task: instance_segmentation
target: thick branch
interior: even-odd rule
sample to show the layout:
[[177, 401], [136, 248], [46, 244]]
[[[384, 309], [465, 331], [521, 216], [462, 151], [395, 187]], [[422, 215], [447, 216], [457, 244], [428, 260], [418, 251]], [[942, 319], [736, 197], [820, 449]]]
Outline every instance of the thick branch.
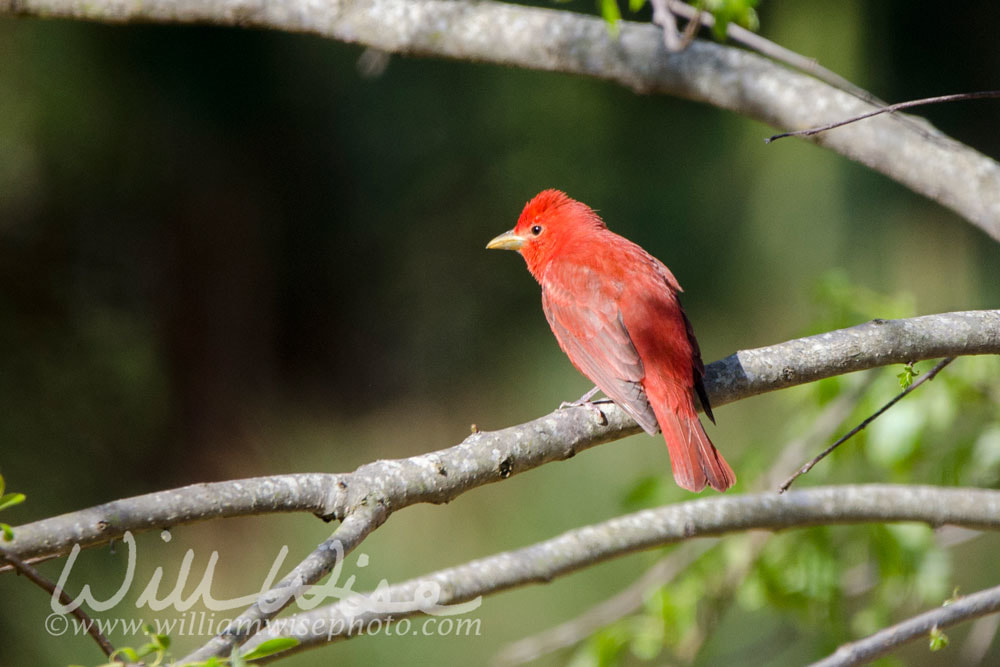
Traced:
[[[621, 21], [620, 38], [611, 38], [602, 20], [560, 10], [540, 9], [488, 1], [452, 0], [332, 0], [328, 2], [235, 0], [146, 0], [137, 3], [120, 0], [0, 0], [0, 15], [57, 17], [112, 22], [203, 23], [246, 26], [315, 34], [392, 53], [441, 57], [579, 74], [605, 79], [641, 92], [670, 94], [715, 105], [783, 129], [803, 129], [872, 111], [872, 106], [844, 91], [749, 52], [697, 39], [681, 53], [667, 54], [660, 30], [652, 25]], [[857, 161], [950, 208], [1000, 241], [1000, 164], [940, 133], [884, 116], [814, 137], [813, 141]]]
[[983, 530], [1000, 530], [1000, 491], [923, 486], [861, 485], [814, 488], [789, 492], [781, 496], [771, 493], [710, 497], [639, 512], [575, 530], [525, 548], [481, 559], [388, 587], [367, 610], [357, 615], [358, 601], [348, 600], [281, 619], [247, 643], [247, 649], [276, 636], [293, 636], [301, 642], [296, 651], [348, 637], [359, 620], [366, 627], [373, 619], [397, 620], [422, 613], [416, 604], [407, 612], [396, 605], [378, 605], [385, 602], [402, 603], [421, 601], [420, 590], [439, 590], [438, 605], [453, 605], [528, 584], [546, 583], [555, 578], [622, 555], [700, 537], [752, 530], [774, 530], [820, 525], [878, 522], [915, 521], [937, 526], [948, 524]]
[[741, 351], [706, 367], [706, 384], [710, 389], [712, 405], [722, 405], [767, 391], [798, 385], [837, 375], [881, 366], [942, 357], [1000, 353], [1000, 310], [958, 312], [895, 320], [876, 320], [853, 327], [807, 337], [771, 346]]
[[[608, 423], [599, 424], [588, 409], [563, 409], [524, 424], [497, 431], [475, 433], [456, 446], [406, 459], [372, 462], [351, 473], [336, 475], [312, 474], [288, 475], [195, 485], [126, 499], [17, 527], [14, 540], [4, 548], [24, 560], [66, 555], [75, 543], [87, 548], [121, 537], [126, 530], [134, 532], [164, 528], [214, 518], [306, 510], [328, 518], [340, 519], [371, 503], [383, 503], [388, 513], [416, 503], [445, 503], [469, 490], [555, 461], [570, 458], [578, 452], [639, 432], [639, 427], [615, 405], [601, 406]], [[938, 357], [1000, 353], [1000, 311], [968, 311], [889, 321], [879, 320], [853, 327], [756, 349], [742, 351], [707, 366], [706, 385], [713, 405], [719, 406], [762, 393], [859, 370]]]
[[126, 530], [136, 533], [167, 528], [209, 519], [288, 512], [305, 512], [322, 513], [338, 475], [311, 473], [252, 478], [223, 482], [199, 484], [119, 500], [16, 527], [14, 540], [4, 544], [5, 549], [23, 559], [30, 560], [67, 554], [75, 543], [84, 548], [122, 538]]

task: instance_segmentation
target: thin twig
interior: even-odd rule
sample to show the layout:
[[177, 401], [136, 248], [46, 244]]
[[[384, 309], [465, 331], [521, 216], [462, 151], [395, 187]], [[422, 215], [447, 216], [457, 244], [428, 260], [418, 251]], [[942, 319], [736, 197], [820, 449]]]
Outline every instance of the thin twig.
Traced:
[[922, 377], [913, 383], [850, 431], [808, 462], [792, 475], [779, 487], [778, 492], [783, 494], [798, 477], [809, 472], [816, 464], [849, 439], [865, 428], [873, 421], [890, 408], [897, 402], [914, 390], [924, 382], [931, 380], [947, 365], [954, 361], [955, 357], [946, 357]]
[[678, 53], [684, 50], [686, 46], [680, 36], [674, 14], [667, 6], [667, 0], [650, 0], [653, 11], [652, 22], [662, 28], [663, 34], [664, 45], [668, 52]]
[[782, 138], [794, 136], [810, 136], [849, 124], [885, 113], [890, 113], [919, 106], [958, 101], [994, 98], [1000, 98], [1000, 90], [984, 91], [948, 95], [926, 98], [893, 104], [882, 108], [841, 121], [811, 128], [777, 134], [765, 139], [765, 143], [770, 143]]
[[811, 667], [843, 667], [869, 662], [904, 644], [927, 636], [933, 628], [943, 629], [964, 621], [994, 613], [1000, 612], [1000, 585], [960, 598], [941, 607], [934, 609], [882, 630], [864, 639], [840, 646], [833, 654], [822, 660], [814, 663]]
[[696, 12], [693, 18], [689, 19], [688, 24], [685, 28], [681, 38], [681, 42], [680, 46], [681, 50], [686, 49], [692, 42], [697, 34], [698, 28], [702, 23], [702, 17], [706, 14], [700, 6], [696, 8]]
[[[35, 568], [14, 555], [0, 548], [0, 561], [5, 560], [17, 571], [51, 595], [57, 594], [60, 603], [69, 609], [69, 613], [76, 617], [98, 645], [105, 656], [110, 658], [115, 649], [108, 639], [103, 635], [98, 626], [83, 609], [81, 605], [73, 605], [73, 599]], [[117, 662], [125, 663], [121, 658], [115, 658]]]
[[288, 574], [271, 589], [261, 594], [254, 603], [229, 624], [226, 631], [215, 636], [205, 644], [181, 660], [180, 664], [205, 661], [215, 657], [229, 656], [233, 649], [243, 644], [266, 627], [269, 622], [300, 595], [328, 574], [374, 530], [382, 524], [388, 516], [384, 507], [368, 505], [357, 509], [348, 515], [330, 537], [322, 543]]

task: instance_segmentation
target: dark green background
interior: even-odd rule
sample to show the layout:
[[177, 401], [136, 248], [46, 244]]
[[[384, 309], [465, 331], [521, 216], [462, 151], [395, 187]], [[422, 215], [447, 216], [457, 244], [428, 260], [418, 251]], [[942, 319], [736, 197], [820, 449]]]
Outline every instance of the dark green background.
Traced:
[[[483, 65], [393, 57], [382, 76], [364, 77], [357, 66], [362, 49], [312, 37], [203, 27], [107, 26], [55, 21], [3, 19], [0, 26], [0, 466], [10, 489], [27, 493], [29, 502], [0, 518], [15, 524], [125, 496], [200, 481], [287, 472], [346, 471], [377, 458], [409, 456], [455, 444], [475, 425], [492, 430], [538, 416], [589, 388], [560, 353], [542, 317], [537, 290], [517, 256], [483, 250], [486, 240], [512, 226], [524, 202], [542, 188], [557, 187], [599, 209], [611, 228], [639, 242], [670, 266], [686, 289], [685, 302], [707, 360], [801, 335], [814, 320], [813, 286], [834, 268], [876, 292], [911, 294], [919, 314], [996, 306], [1000, 292], [997, 244], [954, 214], [835, 154], [790, 139], [765, 147], [768, 127], [702, 105], [636, 94], [596, 80]], [[372, 559], [365, 570], [347, 568], [364, 588], [522, 545], [622, 512], [621, 499], [639, 475], [669, 468], [663, 443], [640, 436], [463, 497], [447, 507], [418, 507], [399, 514], [360, 549]], [[1000, 87], [999, 5], [985, 0], [946, 7], [924, 2], [825, 2], [763, 3], [761, 33], [824, 64], [888, 101]], [[487, 599], [481, 638], [367, 639], [302, 656], [287, 664], [327, 664], [333, 659], [465, 664], [472, 655], [485, 659], [506, 642], [570, 617], [630, 582], [650, 558], [644, 554], [548, 585]], [[300, 558], [330, 530], [310, 517], [277, 517], [177, 529], [169, 546], [153, 535], [141, 536], [137, 593], [155, 566], [164, 565], [168, 591], [185, 548], [196, 551], [195, 581], [213, 548], [221, 551], [215, 596], [234, 597], [256, 589], [282, 543]], [[88, 638], [51, 640], [44, 632], [45, 597], [14, 576], [0, 577], [0, 664], [98, 663], [99, 656]], [[772, 395], [720, 410], [712, 436], [737, 470], [748, 443], [784, 423], [791, 407]], [[922, 112], [949, 135], [1000, 158], [1000, 101], [982, 101], [929, 108]], [[107, 597], [118, 587], [121, 569], [103, 549], [81, 557], [76, 583], [90, 582]], [[795, 664], [819, 645], [793, 634], [773, 646], [773, 664]], [[716, 657], [738, 647], [721, 639], [709, 645]], [[567, 9], [592, 12], [591, 4], [574, 2]]]

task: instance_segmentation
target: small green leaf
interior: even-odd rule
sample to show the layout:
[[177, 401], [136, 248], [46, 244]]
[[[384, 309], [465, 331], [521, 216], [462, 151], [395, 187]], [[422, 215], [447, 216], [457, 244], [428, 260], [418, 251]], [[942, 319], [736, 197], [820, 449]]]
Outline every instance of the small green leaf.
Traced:
[[273, 655], [292, 648], [301, 644], [298, 639], [291, 637], [279, 637], [262, 642], [251, 651], [240, 657], [246, 660], [254, 660]]
[[13, 540], [14, 536], [13, 532], [10, 525], [5, 523], [0, 523], [0, 532], [2, 532], [4, 541], [9, 541]]
[[4, 492], [5, 488], [5, 481], [1, 473], [0, 475], [0, 496], [2, 496]]
[[26, 496], [22, 493], [12, 493], [0, 496], [0, 510], [6, 509], [24, 502]]
[[929, 647], [930, 651], [935, 652], [943, 649], [947, 647], [949, 643], [947, 635], [935, 626], [931, 630], [929, 636]]
[[218, 657], [213, 656], [207, 660], [199, 662], [191, 663], [185, 663], [187, 667], [223, 667], [224, 661], [219, 659]]
[[903, 371], [895, 376], [899, 379], [899, 383], [902, 389], [906, 389], [911, 386], [916, 376], [919, 375], [919, 371], [915, 370], [912, 363], [905, 365]]
[[157, 651], [157, 647], [151, 643], [147, 643], [142, 645], [136, 650], [136, 654], [140, 657], [144, 657], [156, 652]]
[[113, 659], [119, 657], [123, 657], [130, 662], [135, 663], [139, 662], [140, 656], [132, 647], [121, 647], [113, 652], [110, 657]]
[[607, 23], [609, 32], [613, 38], [617, 38], [619, 34], [620, 28], [621, 14], [617, 4], [617, 0], [599, 0], [599, 6], [602, 16]]
[[629, 10], [634, 13], [639, 11], [646, 5], [646, 0], [629, 0]]

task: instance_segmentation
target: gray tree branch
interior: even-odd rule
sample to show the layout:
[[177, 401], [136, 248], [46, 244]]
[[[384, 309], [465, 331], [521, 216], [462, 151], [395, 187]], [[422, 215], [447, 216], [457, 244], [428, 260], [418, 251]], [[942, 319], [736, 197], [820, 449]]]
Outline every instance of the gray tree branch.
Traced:
[[943, 606], [923, 613], [898, 624], [884, 629], [868, 637], [839, 647], [835, 653], [820, 661], [813, 663], [811, 667], [842, 667], [867, 663], [907, 643], [927, 637], [934, 628], [943, 629], [968, 620], [995, 613], [1000, 612], [1000, 585], [962, 597]]
[[204, 645], [181, 660], [180, 664], [205, 661], [213, 657], [223, 657], [265, 628], [268, 622], [316, 583], [328, 574], [374, 530], [384, 522], [387, 517], [386, 508], [374, 503], [346, 517], [336, 531], [269, 591], [264, 593], [229, 625], [226, 631], [214, 637]]
[[[872, 110], [872, 105], [811, 76], [784, 67], [757, 54], [697, 39], [681, 53], [667, 53], [660, 30], [653, 25], [622, 21], [619, 39], [611, 38], [602, 20], [560, 10], [534, 8], [489, 1], [453, 0], [332, 0], [328, 2], [235, 0], [147, 0], [138, 3], [119, 0], [0, 0], [0, 15], [69, 18], [105, 22], [207, 23], [309, 33], [394, 53], [493, 63], [533, 69], [573, 73], [609, 80], [639, 92], [669, 94], [728, 109], [783, 130], [795, 130], [833, 122]], [[1000, 164], [932, 129], [886, 115], [809, 138], [881, 173], [956, 212], [1000, 241]]]
[[[546, 583], [555, 578], [633, 552], [702, 537], [754, 530], [777, 530], [818, 525], [910, 521], [923, 522], [933, 526], [956, 525], [979, 530], [1000, 530], [1000, 491], [976, 489], [886, 485], [820, 487], [781, 494], [765, 493], [730, 496], [719, 495], [638, 512], [567, 532], [537, 544], [466, 563], [388, 587], [367, 610], [350, 599], [278, 620], [247, 643], [248, 651], [261, 642], [280, 636], [293, 636], [301, 642], [291, 653], [357, 635], [350, 628], [365, 627], [377, 619], [391, 623], [420, 613], [421, 591], [431, 587], [440, 592], [436, 600], [439, 606], [458, 604], [527, 584]], [[399, 606], [414, 602], [407, 610]]]
[[[139, 532], [170, 527], [215, 518], [282, 512], [308, 511], [328, 519], [343, 519], [360, 509], [378, 503], [389, 513], [417, 503], [445, 503], [473, 488], [495, 482], [557, 460], [563, 460], [592, 447], [640, 432], [635, 422], [613, 404], [601, 405], [608, 424], [599, 424], [589, 409], [558, 410], [530, 422], [496, 431], [475, 433], [453, 447], [404, 459], [372, 462], [345, 474], [295, 474], [194, 485], [117, 501], [16, 527], [14, 539], [3, 547], [22, 560], [33, 561], [67, 554], [75, 543], [88, 548], [122, 537], [126, 531]], [[767, 392], [850, 372], [944, 356], [1000, 354], [1000, 310], [956, 312], [898, 320], [877, 320], [857, 326], [737, 353], [707, 366], [706, 386], [714, 407]]]

